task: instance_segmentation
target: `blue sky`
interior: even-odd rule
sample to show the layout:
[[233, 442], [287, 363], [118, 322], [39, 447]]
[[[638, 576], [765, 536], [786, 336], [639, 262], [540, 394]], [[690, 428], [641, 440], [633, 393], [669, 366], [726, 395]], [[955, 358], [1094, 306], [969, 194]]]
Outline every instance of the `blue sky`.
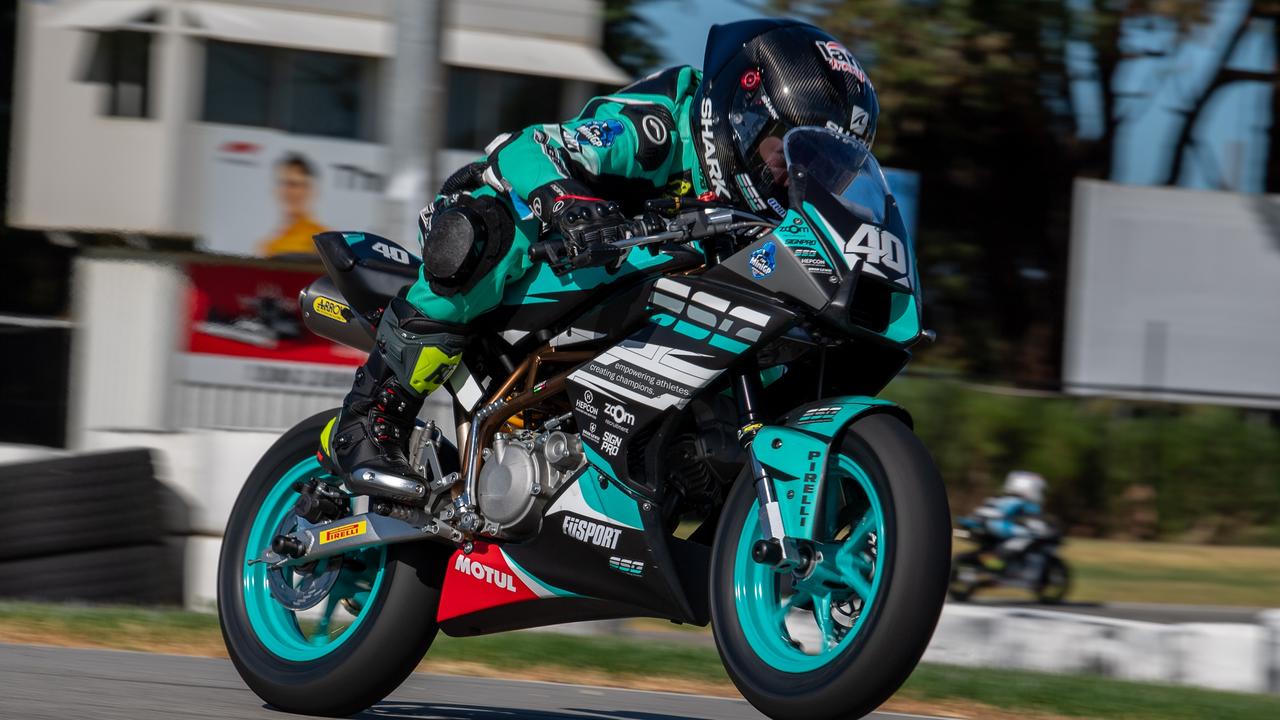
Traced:
[[668, 65], [693, 65], [701, 68], [706, 37], [711, 25], [759, 17], [757, 13], [734, 0], [663, 0], [641, 6], [640, 13], [662, 29], [663, 34], [654, 39], [666, 56]]

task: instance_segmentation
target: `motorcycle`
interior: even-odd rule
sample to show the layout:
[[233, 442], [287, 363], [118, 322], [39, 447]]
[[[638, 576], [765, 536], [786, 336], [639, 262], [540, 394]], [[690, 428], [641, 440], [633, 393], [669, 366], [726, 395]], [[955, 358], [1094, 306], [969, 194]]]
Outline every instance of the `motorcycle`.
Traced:
[[980, 588], [1012, 587], [1029, 590], [1041, 604], [1057, 604], [1063, 601], [1071, 586], [1071, 572], [1058, 551], [1063, 539], [1061, 531], [1049, 523], [1039, 519], [1032, 519], [1024, 523], [1031, 533], [1027, 536], [1010, 538], [996, 536], [990, 532], [986, 518], [967, 516], [959, 519], [955, 537], [977, 543], [977, 549], [959, 554], [953, 559], [949, 595], [954, 601], [965, 602]]
[[[913, 247], [879, 166], [864, 144], [828, 129], [796, 128], [784, 137], [791, 209], [780, 223], [712, 203], [658, 199], [612, 244], [581, 253], [552, 237], [532, 246], [535, 265], [473, 329], [473, 339], [446, 387], [453, 400], [457, 445], [433, 421], [420, 421], [410, 440], [410, 460], [427, 481], [417, 501], [351, 495], [317, 458], [317, 438], [338, 411], [318, 413], [284, 434], [253, 469], [231, 513], [220, 560], [218, 608], [229, 655], [246, 683], [268, 704], [296, 713], [346, 716], [386, 697], [415, 668], [438, 632], [468, 636], [585, 620], [650, 616], [704, 627], [709, 623], [729, 676], [749, 701], [772, 718], [860, 717], [885, 701], [912, 672], [933, 633], [946, 593], [951, 536], [945, 488], [906, 411], [875, 396], [908, 362], [911, 346], [933, 335], [921, 327], [921, 299]], [[360, 232], [316, 236], [327, 274], [300, 293], [305, 324], [320, 335], [360, 349], [371, 348], [378, 319], [389, 298], [417, 276], [418, 257], [387, 239]], [[683, 518], [701, 519], [687, 539], [674, 534]]]

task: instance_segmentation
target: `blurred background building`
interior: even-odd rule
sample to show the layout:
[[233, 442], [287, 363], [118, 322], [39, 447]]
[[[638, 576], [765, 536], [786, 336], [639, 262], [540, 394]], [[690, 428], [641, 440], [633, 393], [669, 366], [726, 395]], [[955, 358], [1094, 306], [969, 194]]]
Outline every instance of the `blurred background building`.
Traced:
[[[387, 160], [395, 115], [406, 93], [433, 91], [435, 53], [414, 64], [411, 75], [420, 81], [397, 86], [392, 67], [397, 49], [396, 6], [388, 0], [357, 3], [314, 1], [65, 0], [19, 3], [17, 56], [8, 223], [48, 231], [102, 230], [118, 233], [193, 239], [198, 250], [255, 255], [278, 220], [272, 170], [288, 154], [304, 160], [315, 186], [312, 212], [323, 225], [369, 228], [400, 237], [412, 226], [381, 217], [381, 198], [398, 190]], [[410, 37], [439, 45], [438, 59], [446, 71], [448, 90], [429, 108], [444, 131], [428, 138], [439, 167], [449, 169], [470, 158], [502, 130], [575, 113], [599, 87], [623, 85], [630, 77], [600, 52], [600, 7], [586, 0], [529, 3], [482, 0], [477, 2], [423, 3], [414, 19], [433, 25]]]
[[[6, 339], [31, 350], [40, 361], [7, 359], [6, 402], [24, 407], [23, 420], [4, 423], [4, 440], [64, 445], [71, 261], [78, 249], [103, 245], [258, 256], [311, 252], [310, 235], [327, 228], [366, 229], [413, 244], [417, 213], [442, 175], [475, 157], [499, 131], [574, 114], [594, 94], [626, 83], [631, 76], [601, 53], [602, 7], [591, 0], [558, 0], [533, 6], [516, 1], [347, 3], [330, 0], [218, 1], [59, 0], [5, 3], [2, 34], [4, 135], [5, 245], [24, 279], [5, 290]], [[165, 374], [137, 354], [112, 353], [129, 333], [118, 327], [85, 353], [96, 356], [102, 375], [76, 384], [88, 394], [105, 389], [101, 402], [89, 396], [78, 407], [120, 418], [123, 403], [171, 411]], [[156, 300], [157, 288], [139, 285], [129, 297], [114, 297], [110, 306], [88, 297], [84, 306], [117, 317], [133, 300], [147, 313], [163, 313], [174, 303]], [[153, 316], [129, 342], [139, 349], [174, 343], [174, 332], [164, 317]], [[258, 415], [252, 425], [288, 425], [285, 419]], [[142, 423], [164, 428], [171, 424], [155, 417]], [[121, 283], [109, 278], [106, 291], [119, 292]]]

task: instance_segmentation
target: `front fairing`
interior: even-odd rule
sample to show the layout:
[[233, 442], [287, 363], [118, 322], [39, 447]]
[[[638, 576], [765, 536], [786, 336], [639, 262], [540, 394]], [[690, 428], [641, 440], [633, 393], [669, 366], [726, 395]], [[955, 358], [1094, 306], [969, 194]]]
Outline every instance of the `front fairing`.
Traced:
[[823, 316], [834, 325], [860, 335], [869, 333], [904, 347], [915, 342], [921, 335], [921, 297], [914, 245], [878, 163], [861, 141], [824, 128], [795, 128], [784, 137], [791, 208], [770, 238], [786, 247], [826, 296]]

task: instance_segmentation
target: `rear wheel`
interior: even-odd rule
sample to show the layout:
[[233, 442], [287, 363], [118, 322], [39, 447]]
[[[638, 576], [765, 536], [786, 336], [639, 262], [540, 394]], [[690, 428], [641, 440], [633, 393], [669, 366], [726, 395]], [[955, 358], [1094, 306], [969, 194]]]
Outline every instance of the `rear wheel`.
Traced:
[[882, 704], [911, 673], [929, 641], [941, 609], [949, 576], [951, 528], [945, 491], [928, 452], [906, 426], [890, 415], [873, 415], [854, 421], [831, 459], [818, 508], [812, 569], [801, 578], [753, 561], [750, 549], [761, 536], [755, 490], [751, 478], [744, 473], [728, 499], [713, 552], [711, 588], [713, 626], [717, 645], [729, 675], [747, 700], [772, 718], [858, 718]]
[[223, 635], [232, 661], [248, 686], [266, 702], [288, 712], [335, 716], [351, 715], [382, 699], [403, 681], [424, 655], [436, 633], [436, 608], [448, 549], [423, 542], [366, 549], [288, 569], [271, 570], [265, 564], [248, 564], [270, 545], [272, 538], [295, 528], [296, 483], [327, 477], [315, 456], [319, 434], [336, 410], [315, 415], [289, 431], [264, 455], [250, 475], [232, 511], [222, 548], [218, 574], [218, 606]]

